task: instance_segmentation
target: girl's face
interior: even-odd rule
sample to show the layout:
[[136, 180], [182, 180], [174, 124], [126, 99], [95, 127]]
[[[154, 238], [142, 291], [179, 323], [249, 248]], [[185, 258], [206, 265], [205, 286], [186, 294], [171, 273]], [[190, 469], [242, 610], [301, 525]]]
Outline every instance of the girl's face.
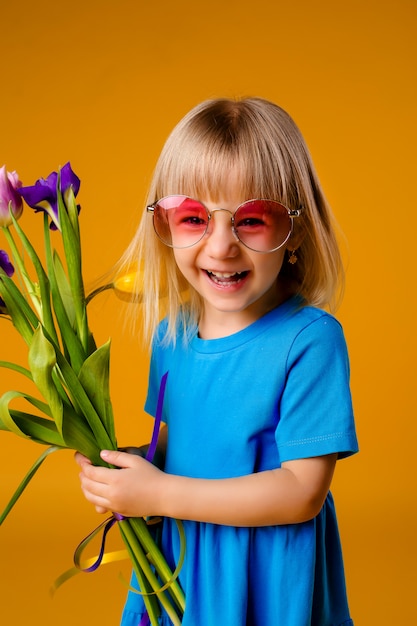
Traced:
[[226, 336], [243, 329], [285, 300], [288, 296], [277, 280], [285, 254], [285, 246], [272, 253], [258, 253], [247, 248], [236, 239], [232, 231], [230, 215], [245, 199], [234, 193], [220, 199], [215, 203], [205, 198], [199, 198], [210, 211], [221, 208], [226, 211], [215, 211], [211, 219], [209, 231], [200, 242], [190, 248], [174, 249], [174, 256], [179, 269], [190, 284], [199, 294], [203, 301], [203, 312], [199, 324], [199, 336], [206, 339]]

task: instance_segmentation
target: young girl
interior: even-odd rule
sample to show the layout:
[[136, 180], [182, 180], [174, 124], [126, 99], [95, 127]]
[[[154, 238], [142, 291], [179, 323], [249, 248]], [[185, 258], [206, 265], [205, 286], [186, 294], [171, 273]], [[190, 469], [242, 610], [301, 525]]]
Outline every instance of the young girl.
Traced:
[[[138, 456], [122, 452], [103, 451], [102, 457], [122, 470], [95, 467], [78, 454], [83, 493], [99, 512], [116, 511], [125, 516], [163, 516], [163, 553], [173, 568], [179, 557], [179, 540], [174, 518], [183, 519], [186, 536], [186, 560], [178, 577], [187, 597], [183, 626], [351, 626], [335, 510], [329, 490], [336, 461], [358, 451], [349, 388], [349, 363], [342, 329], [336, 319], [319, 307], [332, 304], [340, 291], [341, 263], [329, 209], [301, 134], [288, 114], [271, 102], [255, 98], [238, 101], [225, 99], [206, 101], [191, 111], [172, 132], [159, 159], [141, 225], [123, 260], [128, 265], [144, 262], [144, 313], [146, 333], [154, 336], [146, 411], [155, 416], [160, 378], [169, 371], [164, 404], [164, 426], [159, 437], [159, 449], [166, 453], [163, 471]], [[138, 626], [144, 613], [141, 596], [130, 591], [122, 620], [123, 626]], [[168, 314], [161, 323], [158, 294], [161, 283], [166, 284]], [[160, 623], [171, 624], [166, 615]]]

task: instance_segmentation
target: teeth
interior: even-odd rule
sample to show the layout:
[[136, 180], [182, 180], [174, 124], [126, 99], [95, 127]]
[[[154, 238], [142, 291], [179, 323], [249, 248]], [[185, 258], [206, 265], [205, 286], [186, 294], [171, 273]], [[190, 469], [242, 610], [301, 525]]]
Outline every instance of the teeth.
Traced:
[[219, 278], [229, 278], [235, 275], [239, 275], [243, 273], [241, 272], [235, 272], [231, 273], [219, 272], [210, 271], [211, 274]]

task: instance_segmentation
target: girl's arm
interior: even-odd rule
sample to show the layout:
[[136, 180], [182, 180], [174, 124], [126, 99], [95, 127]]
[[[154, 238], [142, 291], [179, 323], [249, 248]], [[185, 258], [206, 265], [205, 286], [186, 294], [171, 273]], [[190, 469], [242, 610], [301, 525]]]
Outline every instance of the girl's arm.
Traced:
[[123, 469], [110, 469], [93, 466], [78, 454], [77, 459], [81, 466], [81, 486], [87, 499], [94, 504], [99, 512], [114, 511], [126, 516], [161, 516], [235, 526], [257, 526], [298, 523], [311, 519], [319, 513], [328, 492], [333, 475], [337, 454], [285, 462], [281, 468], [230, 479], [198, 479], [166, 474], [141, 458], [121, 452], [104, 451], [101, 456], [111, 464]]

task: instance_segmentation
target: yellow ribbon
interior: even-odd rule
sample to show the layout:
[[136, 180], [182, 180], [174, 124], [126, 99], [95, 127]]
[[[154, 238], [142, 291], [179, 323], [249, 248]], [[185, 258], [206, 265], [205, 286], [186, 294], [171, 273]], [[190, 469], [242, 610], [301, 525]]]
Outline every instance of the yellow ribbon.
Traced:
[[[74, 554], [74, 560], [75, 566], [64, 572], [56, 579], [50, 589], [50, 595], [53, 597], [58, 588], [76, 575], [93, 571], [91, 568], [99, 561], [99, 565], [111, 563], [131, 558], [127, 550], [119, 550], [101, 554], [85, 560], [81, 560], [82, 553], [91, 540], [98, 534], [101, 529], [113, 521], [123, 521], [112, 517], [104, 521], [85, 538], [78, 546]], [[176, 568], [171, 578], [162, 586], [158, 589], [151, 592], [142, 592], [134, 588], [124, 580], [121, 574], [119, 577], [129, 590], [143, 596], [148, 596], [160, 594], [168, 588], [178, 577], [184, 562], [186, 546], [185, 535], [182, 522], [179, 520], [175, 520], [180, 537], [180, 554]], [[150, 518], [147, 523], [151, 525], [160, 521], [160, 518]], [[146, 556], [149, 562], [153, 565], [151, 556], [148, 552]]]

